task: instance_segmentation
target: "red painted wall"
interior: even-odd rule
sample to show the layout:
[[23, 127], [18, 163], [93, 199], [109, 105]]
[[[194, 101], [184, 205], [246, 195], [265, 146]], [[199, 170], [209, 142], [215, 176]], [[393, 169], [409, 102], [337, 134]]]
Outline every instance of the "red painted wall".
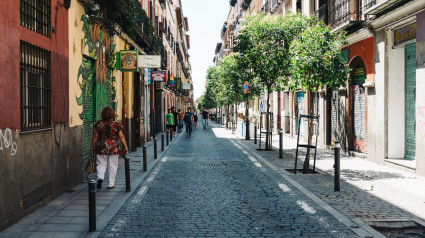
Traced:
[[68, 67], [69, 63], [68, 42], [68, 11], [61, 6], [58, 6], [58, 1], [51, 0], [51, 17], [52, 33], [50, 38], [44, 36], [26, 28], [20, 25], [20, 5], [19, 1], [1, 1], [0, 6], [0, 33], [2, 37], [0, 39], [0, 76], [0, 102], [2, 102], [0, 109], [0, 115], [9, 115], [0, 117], [0, 128], [9, 128], [20, 129], [20, 124], [20, 57], [19, 53], [20, 39], [47, 50], [51, 51], [51, 76], [52, 98], [51, 97], [52, 124], [59, 122], [68, 122], [69, 114], [69, 78]]
[[342, 50], [349, 49], [349, 63], [355, 56], [359, 56], [362, 58], [366, 68], [366, 73], [367, 75], [366, 82], [370, 82], [373, 81], [374, 69], [374, 39], [375, 38], [371, 37], [364, 40], [355, 43], [347, 47], [342, 49]]

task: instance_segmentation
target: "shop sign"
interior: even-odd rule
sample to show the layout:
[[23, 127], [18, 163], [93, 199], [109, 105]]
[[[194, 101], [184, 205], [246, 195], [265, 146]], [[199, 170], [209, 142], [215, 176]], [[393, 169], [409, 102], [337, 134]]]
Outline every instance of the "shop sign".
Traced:
[[183, 83], [183, 85], [182, 89], [185, 90], [190, 90], [190, 83]]
[[152, 71], [151, 79], [155, 82], [166, 82], [166, 72], [164, 71]]
[[151, 69], [149, 68], [144, 68], [144, 81], [149, 83], [150, 85], [151, 83]]
[[161, 68], [161, 56], [157, 55], [139, 55], [139, 68]]
[[395, 30], [394, 31], [394, 45], [400, 44], [414, 39], [416, 38], [416, 23], [413, 23]]
[[123, 50], [118, 54], [119, 56], [119, 63], [120, 63], [119, 67], [116, 68], [122, 70], [120, 71], [131, 72], [137, 72], [138, 52], [137, 50]]

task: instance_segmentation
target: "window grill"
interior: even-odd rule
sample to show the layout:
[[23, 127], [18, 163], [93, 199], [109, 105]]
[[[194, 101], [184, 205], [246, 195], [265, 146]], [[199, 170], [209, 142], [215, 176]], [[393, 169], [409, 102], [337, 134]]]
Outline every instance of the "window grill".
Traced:
[[25, 27], [47, 37], [51, 36], [51, 0], [20, 0], [20, 24]]
[[20, 73], [21, 95], [21, 130], [30, 130], [51, 127], [51, 87], [50, 52], [26, 42], [20, 41]]

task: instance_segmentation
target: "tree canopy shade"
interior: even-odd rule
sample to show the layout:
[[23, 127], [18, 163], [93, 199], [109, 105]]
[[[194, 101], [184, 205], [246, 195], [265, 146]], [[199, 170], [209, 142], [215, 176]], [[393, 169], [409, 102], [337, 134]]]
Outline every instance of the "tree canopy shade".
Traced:
[[[301, 14], [294, 14], [289, 12], [282, 16], [274, 16], [256, 15], [247, 19], [244, 23], [240, 35], [236, 38], [237, 43], [234, 49], [235, 52], [239, 52], [246, 61], [250, 69], [252, 69], [252, 74], [256, 76], [267, 92], [267, 113], [270, 113], [270, 102], [269, 104], [270, 93], [275, 90], [279, 91], [287, 86], [291, 73], [290, 69], [291, 63], [289, 48], [293, 40], [307, 28], [315, 22], [314, 18], [308, 17]], [[266, 127], [268, 133], [270, 130], [270, 122], [266, 120]], [[269, 137], [266, 137], [266, 148], [269, 148]]]
[[[335, 33], [331, 33], [329, 27], [322, 22], [320, 21], [309, 27], [296, 38], [290, 45], [291, 67], [291, 79], [289, 82], [289, 87], [291, 91], [300, 90], [308, 94], [308, 101], [307, 114], [314, 115], [313, 97], [310, 93], [317, 90], [319, 87], [333, 89], [337, 88], [345, 84], [349, 71], [349, 69], [341, 56], [341, 50], [342, 46], [347, 44], [344, 32]], [[313, 120], [309, 118], [308, 129], [308, 144], [311, 144], [313, 132]], [[306, 173], [309, 165], [310, 150], [308, 148], [302, 172]], [[315, 115], [318, 115], [317, 110]]]

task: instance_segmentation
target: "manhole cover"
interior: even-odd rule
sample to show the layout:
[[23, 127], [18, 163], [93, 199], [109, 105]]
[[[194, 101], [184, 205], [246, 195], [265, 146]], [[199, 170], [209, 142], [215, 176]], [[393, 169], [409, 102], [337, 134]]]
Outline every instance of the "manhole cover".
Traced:
[[201, 166], [208, 168], [223, 168], [228, 166], [225, 164], [204, 164]]
[[378, 221], [368, 221], [367, 223], [376, 230], [385, 236], [391, 238], [425, 238], [425, 227], [417, 223], [412, 220], [402, 220], [398, 221], [394, 220], [380, 220]]

